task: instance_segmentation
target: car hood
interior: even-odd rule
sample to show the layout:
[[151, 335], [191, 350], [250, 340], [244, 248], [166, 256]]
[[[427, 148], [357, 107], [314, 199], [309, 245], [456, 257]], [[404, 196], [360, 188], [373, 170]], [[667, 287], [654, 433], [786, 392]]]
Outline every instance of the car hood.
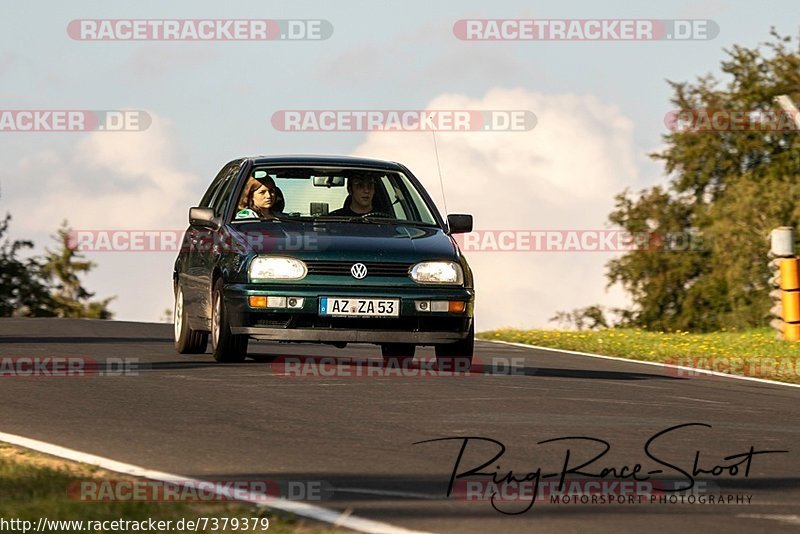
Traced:
[[320, 224], [287, 222], [274, 222], [242, 223], [229, 226], [232, 240], [241, 243], [249, 252], [263, 254], [283, 254], [306, 260], [399, 262], [410, 263], [431, 259], [457, 259], [457, 251], [454, 241], [440, 228], [378, 223], [330, 223]]

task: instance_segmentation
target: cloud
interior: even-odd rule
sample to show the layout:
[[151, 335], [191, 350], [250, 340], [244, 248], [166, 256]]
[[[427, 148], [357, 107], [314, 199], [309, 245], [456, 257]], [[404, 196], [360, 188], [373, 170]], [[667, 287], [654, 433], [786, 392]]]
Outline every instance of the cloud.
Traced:
[[188, 193], [196, 178], [182, 169], [172, 156], [175, 149], [169, 124], [155, 115], [153, 124], [149, 129], [139, 132], [92, 132], [82, 137], [67, 150], [58, 152], [52, 150], [27, 157], [20, 162], [17, 176], [26, 176], [39, 185], [35, 188], [22, 189], [16, 200], [26, 203], [25, 216], [27, 230], [39, 231], [52, 229], [52, 219], [56, 214], [67, 219], [76, 227], [96, 227], [100, 223], [105, 228], [130, 228], [132, 224], [139, 228], [162, 228], [166, 225], [182, 224]]
[[[615, 107], [601, 103], [595, 97], [568, 94], [548, 95], [517, 89], [492, 89], [479, 99], [456, 94], [444, 94], [432, 99], [425, 109], [524, 109], [533, 111], [539, 120], [537, 126], [529, 132], [440, 132], [436, 136], [449, 212], [473, 213], [477, 230], [600, 230], [608, 228], [607, 216], [613, 207], [613, 196], [626, 187], [639, 184], [632, 122]], [[614, 307], [626, 303], [620, 290], [606, 291], [605, 264], [613, 254], [596, 252], [472, 252], [467, 255], [476, 277], [476, 308], [478, 329], [504, 326], [546, 326], [555, 312], [597, 303]], [[363, 156], [397, 160], [408, 165], [444, 211], [434, 151], [431, 133], [405, 133], [372, 132], [355, 153]]]
[[8, 52], [4, 52], [6, 53], [0, 54], [0, 78], [3, 78], [8, 70], [10, 70], [11, 65], [15, 62], [15, 56]]
[[[531, 67], [522, 64], [510, 54], [503, 54], [497, 48], [479, 47], [471, 47], [467, 50], [451, 43], [448, 47], [444, 48], [442, 54], [425, 67], [424, 74], [424, 80], [457, 80], [461, 83], [468, 82], [472, 83], [485, 84], [487, 80], [499, 80], [512, 78], [518, 76], [520, 72]], [[543, 71], [541, 76], [545, 75]]]
[[684, 4], [679, 11], [681, 18], [692, 19], [700, 19], [721, 17], [730, 11], [730, 6], [723, 0], [704, 0], [699, 2], [694, 1]]
[[198, 66], [209, 65], [219, 56], [214, 49], [209, 47], [198, 47], [192, 46], [186, 47], [174, 46], [170, 44], [155, 43], [137, 47], [127, 61], [124, 69], [130, 79], [138, 82], [143, 80], [148, 83], [161, 78], [168, 74], [178, 71], [190, 70]]
[[[504, 133], [440, 133], [436, 135], [449, 211], [473, 213], [477, 230], [511, 230], [604, 229], [616, 193], [629, 186], [636, 190], [640, 185], [632, 124], [619, 110], [592, 97], [568, 94], [548, 95], [517, 89], [493, 89], [477, 99], [457, 94], [441, 94], [428, 103], [427, 109], [531, 109], [539, 122], [532, 131]], [[76, 229], [185, 229], [187, 208], [197, 202], [208, 182], [184, 170], [170, 123], [154, 115], [152, 127], [142, 132], [100, 132], [78, 135], [73, 143], [28, 155], [5, 172], [3, 205], [15, 215], [12, 230], [16, 235], [34, 238], [38, 246], [50, 244], [47, 239], [65, 217]], [[605, 292], [604, 265], [612, 255], [598, 252], [469, 252], [468, 257], [476, 276], [478, 329], [502, 326], [548, 326], [554, 312], [593, 304], [620, 305], [626, 301], [620, 291]], [[176, 253], [95, 253], [87, 255], [99, 264], [85, 284], [100, 297], [118, 295], [112, 306], [119, 320], [156, 320], [172, 303], [171, 272]], [[354, 152], [359, 155], [396, 160], [409, 165], [444, 212], [431, 133], [372, 132]]]
[[[4, 197], [4, 208], [13, 214], [12, 230], [15, 235], [33, 238], [37, 246], [52, 248], [54, 244], [49, 238], [65, 218], [75, 230], [149, 229], [182, 230], [187, 227], [188, 207], [196, 204], [207, 184], [186, 170], [176, 156], [178, 152], [170, 123], [154, 114], [153, 122], [149, 129], [139, 132], [96, 132], [78, 135], [77, 140], [63, 148], [37, 152], [22, 159], [4, 182], [11, 182], [13, 193]], [[85, 255], [98, 264], [84, 284], [99, 297], [118, 295], [112, 306], [118, 319], [154, 321], [160, 317], [164, 309], [172, 306], [171, 274], [176, 252], [93, 252]]]
[[[380, 81], [392, 80], [392, 84], [403, 84], [432, 86], [444, 84], [449, 86], [453, 83], [478, 83], [480, 88], [490, 80], [518, 78], [521, 70], [530, 67], [522, 64], [509, 53], [507, 48], [487, 46], [476, 47], [458, 40], [452, 33], [452, 23], [440, 23], [423, 24], [412, 28], [400, 29], [385, 40], [373, 43], [369, 46], [354, 46], [338, 51], [334, 50], [331, 56], [326, 56], [317, 72], [317, 77], [324, 82], [349, 85], [354, 83], [372, 85], [383, 91], [383, 86], [377, 83], [375, 72], [381, 72]], [[428, 52], [424, 59], [418, 56], [420, 46]], [[397, 98], [397, 94], [386, 94], [382, 92], [380, 98]]]

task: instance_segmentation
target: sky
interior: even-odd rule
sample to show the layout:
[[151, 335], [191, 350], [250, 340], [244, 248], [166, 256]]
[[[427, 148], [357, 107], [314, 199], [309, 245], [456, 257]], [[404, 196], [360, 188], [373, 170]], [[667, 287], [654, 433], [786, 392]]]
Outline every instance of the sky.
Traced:
[[[0, 213], [12, 213], [10, 237], [32, 239], [41, 253], [63, 220], [78, 230], [145, 229], [184, 230], [189, 206], [196, 205], [212, 179], [227, 161], [247, 155], [302, 153], [349, 154], [395, 160], [406, 164], [429, 190], [441, 212], [472, 213], [478, 230], [600, 230], [610, 228], [607, 218], [616, 194], [668, 182], [664, 169], [647, 155], [663, 148], [664, 116], [671, 110], [669, 81], [692, 81], [708, 72], [719, 73], [719, 65], [734, 44], [751, 47], [768, 40], [771, 26], [783, 35], [798, 35], [797, 2], [669, 1], [552, 2], [536, 1], [374, 1], [209, 2], [94, 1], [6, 3], [0, 23], [0, 110], [143, 110], [153, 119], [147, 130], [126, 132], [0, 132]], [[611, 307], [627, 304], [621, 288], [606, 288], [605, 266], [616, 252], [473, 251], [466, 254], [476, 277], [478, 330], [503, 326], [548, 327], [555, 312], [595, 304]], [[435, 137], [442, 177], [440, 184], [431, 132], [288, 132], [276, 130], [269, 120], [277, 110], [343, 110], [515, 109], [532, 111], [538, 120], [534, 129], [515, 132], [438, 132]], [[708, 19], [720, 28], [714, 39], [679, 41], [463, 41], [454, 35], [453, 24], [460, 19]], [[334, 28], [329, 39], [294, 41], [92, 41], [71, 39], [66, 27], [74, 19], [323, 19]], [[85, 286], [99, 297], [117, 296], [110, 306], [117, 320], [158, 321], [172, 305], [171, 275], [175, 252], [87, 252], [97, 266], [85, 279]]]

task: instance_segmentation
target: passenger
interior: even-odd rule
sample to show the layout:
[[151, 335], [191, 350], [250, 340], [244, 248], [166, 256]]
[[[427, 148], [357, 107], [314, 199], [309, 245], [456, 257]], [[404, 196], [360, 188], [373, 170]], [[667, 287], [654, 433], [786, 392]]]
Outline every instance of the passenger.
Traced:
[[336, 216], [359, 216], [373, 212], [373, 199], [375, 192], [375, 181], [372, 177], [366, 176], [356, 176], [348, 179], [347, 190], [349, 194], [344, 203], [343, 207], [329, 213], [329, 215]]
[[250, 178], [244, 188], [238, 207], [239, 210], [236, 215], [236, 219], [258, 218], [263, 219], [274, 219], [282, 210], [283, 202], [279, 191], [270, 175], [260, 179]]

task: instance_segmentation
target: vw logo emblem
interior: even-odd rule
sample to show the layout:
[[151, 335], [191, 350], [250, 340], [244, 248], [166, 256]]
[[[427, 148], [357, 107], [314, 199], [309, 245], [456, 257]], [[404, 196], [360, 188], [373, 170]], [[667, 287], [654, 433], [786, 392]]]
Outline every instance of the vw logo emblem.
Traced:
[[352, 276], [357, 279], [362, 279], [366, 277], [367, 273], [367, 267], [362, 263], [353, 264], [350, 270]]

